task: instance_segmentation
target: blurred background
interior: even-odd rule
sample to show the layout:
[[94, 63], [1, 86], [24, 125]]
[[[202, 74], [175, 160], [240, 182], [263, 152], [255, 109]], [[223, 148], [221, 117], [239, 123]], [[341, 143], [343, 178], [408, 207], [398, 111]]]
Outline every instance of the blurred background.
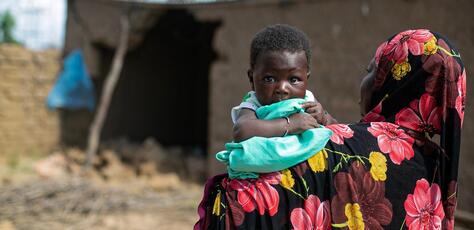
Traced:
[[[196, 207], [201, 198], [204, 181], [207, 177], [225, 170], [213, 157], [231, 138], [232, 125], [230, 111], [250, 88], [246, 75], [249, 64], [249, 45], [254, 34], [267, 24], [284, 23], [298, 27], [306, 33], [312, 41], [313, 61], [309, 88], [328, 111], [341, 122], [351, 123], [359, 120], [359, 84], [378, 45], [393, 34], [410, 28], [426, 28], [444, 35], [460, 50], [468, 75], [474, 71], [474, 1], [470, 0], [241, 0], [0, 0], [0, 229], [190, 229], [197, 219]], [[473, 85], [468, 78], [466, 112], [462, 140], [457, 217], [460, 221], [456, 229], [474, 229], [474, 198], [470, 195], [474, 187], [474, 174], [470, 170], [474, 158], [469, 149], [474, 149], [474, 137]], [[82, 168], [88, 161], [89, 171]]]

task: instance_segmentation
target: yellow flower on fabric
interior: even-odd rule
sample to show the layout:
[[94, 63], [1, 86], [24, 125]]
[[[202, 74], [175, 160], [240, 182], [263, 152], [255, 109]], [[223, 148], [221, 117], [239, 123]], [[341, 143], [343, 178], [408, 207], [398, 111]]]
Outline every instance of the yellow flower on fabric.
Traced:
[[325, 149], [323, 149], [308, 159], [308, 163], [310, 167], [313, 172], [322, 172], [326, 170], [328, 166], [327, 160], [328, 156], [328, 155]]
[[411, 67], [409, 63], [408, 64], [408, 59], [401, 63], [397, 63], [392, 67], [391, 71], [394, 78], [394, 79], [399, 80], [401, 80], [407, 73], [411, 71]]
[[424, 43], [424, 54], [429, 55], [436, 53], [438, 49], [437, 42], [437, 40], [435, 36], [434, 35], [431, 39]]
[[345, 206], [345, 214], [348, 220], [347, 223], [347, 227], [351, 230], [364, 230], [365, 226], [363, 219], [362, 213], [360, 209], [360, 205], [357, 203], [352, 204], [348, 202]]
[[385, 181], [387, 177], [386, 175], [387, 167], [386, 161], [388, 160], [386, 158], [382, 153], [374, 151], [370, 153], [369, 157], [369, 161], [371, 164], [370, 172], [372, 177], [375, 181]]
[[295, 181], [292, 175], [290, 170], [288, 169], [284, 169], [286, 170], [281, 171], [281, 179], [280, 184], [284, 187], [291, 190], [295, 183]]
[[214, 202], [212, 214], [219, 216], [220, 215], [221, 199], [221, 193], [219, 190], [218, 194], [217, 194]]

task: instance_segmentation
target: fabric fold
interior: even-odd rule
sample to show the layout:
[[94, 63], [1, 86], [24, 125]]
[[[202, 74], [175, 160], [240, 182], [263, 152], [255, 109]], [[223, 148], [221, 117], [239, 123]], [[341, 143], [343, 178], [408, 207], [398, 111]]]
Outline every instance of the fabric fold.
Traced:
[[[297, 135], [290, 135], [283, 137], [273, 137], [269, 138], [263, 137], [254, 137], [238, 143], [232, 142], [226, 144], [224, 150], [216, 154], [217, 160], [227, 165], [229, 177], [242, 179], [253, 178], [258, 178], [258, 173], [266, 173], [283, 170], [306, 160], [321, 150], [325, 145], [332, 134], [332, 131], [323, 127], [311, 129]], [[306, 100], [302, 99], [290, 99], [284, 101], [261, 107], [256, 110], [257, 117], [260, 119], [269, 120], [286, 117], [296, 113], [305, 112], [301, 105]]]

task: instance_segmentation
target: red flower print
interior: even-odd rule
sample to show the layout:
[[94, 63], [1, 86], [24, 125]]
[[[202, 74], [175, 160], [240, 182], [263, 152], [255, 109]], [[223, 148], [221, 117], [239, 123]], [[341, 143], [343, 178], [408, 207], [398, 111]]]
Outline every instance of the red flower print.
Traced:
[[381, 114], [382, 102], [380, 102], [376, 107], [369, 112], [362, 118], [362, 122], [378, 122], [385, 121], [384, 115], [383, 117]]
[[454, 229], [454, 213], [456, 208], [457, 202], [457, 182], [453, 180], [448, 184], [448, 188], [447, 192], [448, 196], [446, 201], [442, 202], [444, 203], [444, 208], [446, 211], [446, 217], [443, 221], [443, 229], [452, 230]]
[[[425, 82], [425, 90], [433, 96], [440, 95], [445, 92], [447, 93], [446, 98], [447, 106], [451, 108], [455, 108], [456, 99], [458, 95], [458, 88], [457, 84], [458, 82], [458, 78], [461, 74], [461, 67], [454, 57], [450, 56], [443, 51], [438, 49], [438, 52], [432, 55], [422, 57], [422, 67], [426, 72], [430, 73]], [[438, 45], [449, 52], [451, 50], [444, 40], [440, 39], [438, 41]]]
[[461, 125], [463, 124], [464, 114], [465, 105], [466, 89], [466, 74], [465, 69], [460, 77], [459, 77], [457, 85], [458, 93], [455, 104], [455, 107], [459, 115], [461, 121]]
[[350, 138], [353, 136], [354, 132], [348, 125], [344, 124], [331, 124], [333, 125], [328, 125], [325, 127], [333, 131], [333, 133], [331, 137], [330, 138], [333, 142], [340, 145], [344, 144], [344, 138]]
[[278, 210], [279, 198], [278, 191], [271, 185], [279, 184], [281, 177], [280, 173], [272, 173], [268, 174], [261, 174], [258, 179], [246, 179], [242, 180], [236, 179], [230, 181], [230, 187], [238, 192], [237, 198], [240, 205], [241, 205], [245, 212], [251, 212], [258, 208], [259, 215], [263, 215], [266, 209], [268, 209], [270, 216], [275, 215]]
[[356, 229], [364, 228], [374, 230], [383, 229], [382, 225], [387, 225], [391, 222], [393, 213], [391, 204], [385, 196], [385, 183], [381, 181], [374, 181], [371, 175], [360, 162], [355, 161], [351, 165], [347, 172], [338, 172], [335, 176], [334, 183], [337, 195], [333, 197], [331, 204], [331, 210], [334, 223], [339, 224], [347, 223], [349, 227], [352, 226]]
[[420, 100], [415, 100], [410, 103], [409, 107], [403, 109], [396, 114], [395, 122], [399, 125], [413, 130], [419, 132], [426, 132], [430, 134], [439, 134], [441, 126], [441, 115], [442, 111], [441, 107], [437, 107], [436, 103], [435, 98], [431, 96], [427, 93], [426, 93], [421, 96]]
[[395, 36], [392, 40], [388, 42], [383, 51], [383, 55], [391, 55], [387, 58], [397, 63], [401, 63], [405, 61], [408, 57], [409, 51], [414, 55], [420, 55], [424, 53], [424, 43], [433, 37], [433, 34], [428, 31], [430, 30], [422, 29], [417, 30], [408, 30], [400, 33]]
[[297, 165], [292, 167], [297, 175], [301, 177], [303, 176], [308, 168], [308, 166], [307, 161], [304, 161], [302, 162]]
[[227, 204], [228, 208], [226, 210], [225, 216], [225, 220], [226, 226], [231, 226], [233, 225], [238, 226], [243, 224], [245, 217], [245, 213], [242, 207], [238, 204], [235, 193], [232, 193], [226, 192]]
[[375, 64], [378, 66], [380, 60], [382, 55], [383, 55], [386, 47], [388, 43], [389, 42], [385, 42], [380, 45], [379, 46], [376, 51], [375, 56]]
[[392, 67], [393, 63], [390, 63], [390, 60], [387, 59], [390, 57], [384, 56], [383, 56], [385, 51], [386, 45], [387, 47], [388, 42], [384, 42], [377, 48], [375, 56], [375, 62], [377, 69], [376, 78], [375, 76], [374, 85], [375, 89], [379, 89], [381, 87], [390, 71]]
[[319, 198], [315, 195], [311, 195], [304, 201], [304, 208], [296, 208], [292, 210], [290, 219], [293, 226], [295, 230], [313, 230], [311, 229], [320, 230], [325, 230], [330, 229], [331, 220], [328, 201], [320, 202]]
[[414, 156], [414, 152], [412, 146], [414, 142], [413, 138], [406, 134], [404, 130], [398, 128], [399, 126], [391, 123], [385, 122], [371, 122], [371, 127], [368, 127], [368, 131], [375, 137], [377, 137], [378, 145], [381, 151], [386, 154], [389, 154], [391, 161], [395, 164], [401, 164], [401, 161], [405, 159], [409, 160]]
[[433, 183], [430, 188], [428, 181], [425, 179], [421, 179], [417, 181], [415, 189], [413, 194], [409, 194], [406, 199], [404, 203], [404, 207], [406, 212], [406, 224], [409, 229], [441, 229], [441, 224], [443, 219], [445, 215], [441, 201], [441, 192], [439, 186], [435, 183]]

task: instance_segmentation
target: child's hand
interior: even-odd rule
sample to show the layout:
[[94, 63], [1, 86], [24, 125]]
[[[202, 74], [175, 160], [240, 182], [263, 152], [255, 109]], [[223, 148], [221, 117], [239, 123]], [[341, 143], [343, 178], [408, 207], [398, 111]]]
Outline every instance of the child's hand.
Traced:
[[303, 132], [306, 130], [314, 128], [318, 128], [320, 126], [314, 117], [307, 113], [296, 113], [288, 117], [290, 121], [288, 132], [290, 134], [298, 134]]
[[320, 124], [326, 125], [327, 121], [324, 115], [325, 115], [325, 112], [322, 106], [319, 102], [306, 102], [302, 104], [302, 108], [305, 109], [305, 112], [312, 116], [316, 121]]

